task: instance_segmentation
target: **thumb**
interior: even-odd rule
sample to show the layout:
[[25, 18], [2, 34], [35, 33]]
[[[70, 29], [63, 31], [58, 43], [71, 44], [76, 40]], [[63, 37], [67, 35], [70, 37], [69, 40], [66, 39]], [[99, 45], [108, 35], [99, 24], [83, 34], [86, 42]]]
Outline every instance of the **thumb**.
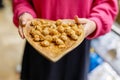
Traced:
[[22, 23], [22, 25], [25, 25], [27, 21], [25, 20], [23, 20]]
[[19, 18], [20, 24], [23, 28], [29, 20], [33, 19], [32, 15], [27, 13], [23, 13]]
[[78, 18], [79, 23], [81, 24], [85, 24], [89, 21], [87, 19], [83, 18]]
[[80, 24], [84, 24], [88, 22], [88, 20], [84, 18], [80, 18], [77, 16], [74, 17], [76, 23]]
[[27, 22], [27, 20], [26, 19], [22, 19], [20, 23], [23, 28], [26, 24]]

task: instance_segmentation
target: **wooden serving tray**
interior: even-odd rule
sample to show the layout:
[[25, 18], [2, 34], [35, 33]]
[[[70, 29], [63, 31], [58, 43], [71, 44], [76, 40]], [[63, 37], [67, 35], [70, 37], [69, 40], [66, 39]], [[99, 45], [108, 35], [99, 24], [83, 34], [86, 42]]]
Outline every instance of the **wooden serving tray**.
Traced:
[[[41, 54], [45, 57], [49, 59], [51, 61], [55, 62], [62, 58], [62, 57], [68, 53], [79, 45], [80, 45], [82, 41], [83, 41], [85, 36], [84, 34], [84, 30], [82, 25], [79, 25], [79, 28], [81, 32], [77, 39], [71, 40], [73, 39], [70, 39], [67, 35], [67, 37], [66, 41], [62, 41], [64, 42], [64, 47], [63, 45], [59, 45], [59, 42], [58, 44], [56, 40], [56, 44], [54, 44], [54, 41], [49, 42], [49, 45], [45, 46], [41, 46], [42, 40], [38, 41], [40, 40], [36, 41], [34, 40], [32, 35], [31, 34], [31, 30], [34, 28], [35, 31], [36, 27], [34, 26], [39, 25], [39, 28], [42, 28], [44, 25], [44, 30], [45, 28], [46, 27], [55, 29], [54, 28], [55, 26], [55, 28], [59, 27], [56, 25], [59, 25], [59, 21], [57, 24], [57, 21], [48, 20], [42, 19], [34, 19], [30, 21], [29, 21], [23, 29], [24, 34], [26, 39], [33, 47], [34, 48]], [[65, 21], [64, 19], [62, 23], [65, 28], [64, 31], [67, 29], [67, 26], [63, 24], [75, 24], [75, 21], [74, 20], [66, 19]], [[52, 24], [56, 24], [53, 26], [49, 26], [51, 25], [45, 26], [45, 24], [47, 24], [48, 23]], [[59, 37], [57, 38], [59, 38], [62, 33], [62, 32], [59, 34], [59, 31], [57, 31], [59, 35]], [[36, 24], [37, 20], [39, 22], [41, 22], [40, 25], [37, 23]], [[43, 36], [45, 37], [48, 35], [46, 34]], [[53, 36], [55, 34], [52, 34], [52, 38]], [[69, 36], [71, 36], [70, 34]]]

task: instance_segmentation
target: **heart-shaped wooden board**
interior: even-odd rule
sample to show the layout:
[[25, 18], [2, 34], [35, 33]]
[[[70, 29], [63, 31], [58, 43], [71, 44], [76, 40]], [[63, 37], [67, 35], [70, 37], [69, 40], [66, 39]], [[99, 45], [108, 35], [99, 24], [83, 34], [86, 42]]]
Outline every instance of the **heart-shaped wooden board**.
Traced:
[[78, 24], [73, 20], [68, 19], [64, 20], [59, 20], [55, 21], [43, 19], [34, 19], [30, 21], [29, 21], [23, 29], [23, 30], [25, 37], [30, 44], [41, 54], [50, 60], [54, 62], [58, 61], [60, 59], [65, 55], [75, 48], [79, 45], [80, 45], [82, 41], [83, 41], [85, 36], [84, 34], [84, 30], [82, 25]]

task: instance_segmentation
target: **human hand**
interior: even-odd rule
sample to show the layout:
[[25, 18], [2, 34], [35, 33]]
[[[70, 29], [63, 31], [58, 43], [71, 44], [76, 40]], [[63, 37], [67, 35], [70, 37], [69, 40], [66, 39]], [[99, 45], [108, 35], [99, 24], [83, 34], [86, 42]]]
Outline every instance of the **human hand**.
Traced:
[[31, 14], [27, 13], [23, 13], [19, 18], [19, 25], [18, 30], [19, 34], [23, 40], [25, 38], [24, 35], [23, 31], [23, 27], [26, 25], [27, 21], [31, 20], [32, 18], [33, 20], [33, 16]]
[[85, 37], [86, 37], [91, 34], [96, 30], [96, 23], [94, 21], [84, 18], [78, 18], [78, 16], [75, 16], [74, 18], [77, 23], [79, 24], [83, 24], [85, 33]]

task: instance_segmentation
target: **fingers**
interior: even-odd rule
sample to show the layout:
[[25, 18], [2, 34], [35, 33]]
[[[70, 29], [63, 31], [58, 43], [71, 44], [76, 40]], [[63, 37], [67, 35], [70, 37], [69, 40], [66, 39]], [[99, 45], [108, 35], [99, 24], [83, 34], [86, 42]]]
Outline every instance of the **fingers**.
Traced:
[[29, 13], [26, 13], [22, 14], [19, 18], [19, 25], [18, 30], [19, 34], [23, 40], [25, 37], [23, 31], [23, 26], [24, 28], [26, 24], [29, 20], [33, 19], [32, 15], [30, 15]]
[[85, 33], [86, 37], [91, 34], [96, 30], [96, 23], [93, 21], [89, 20], [84, 26]]
[[26, 25], [27, 21], [27, 20], [23, 18], [24, 19], [20, 19], [19, 21], [19, 25], [22, 27], [24, 27]]
[[29, 14], [29, 13], [26, 13], [22, 14], [19, 18], [19, 24], [23, 27], [26, 25], [27, 21], [31, 20], [32, 19], [33, 19], [32, 15]]
[[26, 24], [28, 20], [23, 18], [21, 22], [22, 27], [24, 27]]
[[84, 25], [85, 37], [86, 37], [91, 33], [90, 28], [90, 24], [88, 23]]
[[22, 39], [26, 38], [25, 37], [23, 31], [23, 29], [20, 25], [18, 28], [19, 35], [21, 36]]
[[96, 28], [96, 23], [95, 22], [85, 18], [80, 18], [77, 16], [75, 16], [74, 19], [76, 23], [81, 24], [84, 26], [85, 36], [86, 37], [94, 32]]

